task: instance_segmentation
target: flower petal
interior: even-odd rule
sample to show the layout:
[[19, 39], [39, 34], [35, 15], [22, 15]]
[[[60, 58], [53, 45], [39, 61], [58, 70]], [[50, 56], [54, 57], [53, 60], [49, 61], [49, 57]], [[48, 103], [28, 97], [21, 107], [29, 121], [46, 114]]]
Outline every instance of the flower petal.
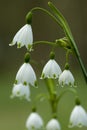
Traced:
[[36, 81], [36, 77], [35, 73], [33, 69], [29, 63], [24, 63], [20, 68], [18, 72], [17, 71], [16, 79], [18, 83], [25, 83], [29, 84], [33, 86], [35, 86]]
[[61, 70], [59, 66], [55, 60], [54, 59], [50, 59], [44, 67], [42, 73], [41, 77], [42, 79], [45, 78], [54, 78], [54, 79], [58, 78], [62, 71]]
[[28, 50], [30, 45], [32, 48], [33, 40], [33, 35], [31, 25], [27, 24], [23, 26], [16, 34], [13, 39], [12, 44], [10, 44], [10, 46], [15, 45], [17, 42], [17, 47], [20, 48], [24, 46], [25, 45]]
[[24, 85], [20, 83], [21, 84], [14, 84], [14, 86], [12, 90], [12, 97], [11, 95], [12, 99], [14, 97], [18, 97], [22, 99], [23, 98], [27, 99], [26, 100], [30, 101], [29, 96], [30, 98], [30, 91], [29, 86]]
[[69, 70], [64, 70], [59, 77], [59, 84], [65, 86], [63, 85], [67, 85], [74, 86], [74, 82], [75, 82], [74, 78], [72, 74]]
[[33, 130], [31, 129], [38, 130], [42, 130], [43, 128], [43, 121], [39, 114], [35, 112], [32, 112], [29, 116], [26, 122], [26, 128], [27, 126], [28, 130]]
[[70, 122], [69, 128], [70, 127], [78, 126], [77, 127], [87, 126], [87, 116], [86, 112], [82, 106], [80, 105], [76, 105], [72, 112], [71, 111]]
[[58, 120], [54, 119], [51, 119], [48, 123], [46, 127], [46, 130], [61, 130], [60, 124], [59, 124]]

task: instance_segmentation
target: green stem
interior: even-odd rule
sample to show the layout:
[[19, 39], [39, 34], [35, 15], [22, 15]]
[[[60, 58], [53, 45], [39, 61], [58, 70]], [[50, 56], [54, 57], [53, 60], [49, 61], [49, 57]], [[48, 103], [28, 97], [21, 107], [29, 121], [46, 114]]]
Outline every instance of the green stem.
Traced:
[[54, 42], [44, 41], [37, 41], [33, 43], [35, 44], [33, 45], [42, 44], [46, 44], [54, 46], [58, 46], [59, 45]]
[[[61, 28], [62, 26], [62, 24], [58, 21], [54, 15], [51, 14], [53, 13], [51, 13], [47, 10], [43, 8], [39, 7], [34, 7], [36, 8], [32, 8], [28, 13], [33, 12], [39, 10], [43, 11], [45, 13], [51, 17], [58, 25], [60, 25]], [[28, 15], [27, 13], [26, 17]]]
[[73, 49], [78, 60], [83, 73], [84, 77], [86, 81], [87, 84], [87, 73], [81, 58], [80, 55], [80, 54], [75, 42], [70, 29], [68, 24], [65, 18], [64, 17], [56, 7], [50, 2], [48, 2], [48, 4], [53, 13], [57, 19], [57, 20], [61, 22], [58, 22], [62, 24], [62, 26], [61, 26], [65, 33], [65, 34], [69, 40], [72, 45]]
[[52, 79], [50, 79], [46, 78], [45, 81], [49, 94], [52, 95], [54, 92], [54, 83]]
[[57, 115], [57, 95], [55, 89], [54, 90], [55, 86], [54, 81], [51, 79], [45, 79], [45, 81], [49, 94], [50, 98], [50, 102], [52, 110], [52, 113], [56, 115]]
[[70, 62], [69, 61], [69, 55], [70, 51], [68, 50], [67, 49], [66, 56], [66, 63]]
[[[54, 47], [62, 47], [63, 49], [63, 47], [67, 49], [68, 48], [69, 48], [69, 46], [66, 42], [64, 46], [64, 43], [62, 44], [59, 44], [61, 43], [57, 40], [59, 39], [55, 40], [55, 42], [47, 41], [36, 41], [33, 43], [34, 45], [41, 44], [45, 44], [50, 45]], [[67, 50], [71, 51], [69, 49]]]
[[57, 102], [58, 104], [57, 99], [57, 94], [55, 92], [50, 98], [51, 108], [52, 106], [52, 111], [53, 115], [56, 115], [57, 117], [57, 104], [58, 106]]
[[57, 98], [57, 102], [59, 103], [60, 99], [68, 92], [72, 92], [76, 97], [78, 94], [76, 90], [77, 89], [72, 88], [68, 88], [64, 90], [63, 90]]

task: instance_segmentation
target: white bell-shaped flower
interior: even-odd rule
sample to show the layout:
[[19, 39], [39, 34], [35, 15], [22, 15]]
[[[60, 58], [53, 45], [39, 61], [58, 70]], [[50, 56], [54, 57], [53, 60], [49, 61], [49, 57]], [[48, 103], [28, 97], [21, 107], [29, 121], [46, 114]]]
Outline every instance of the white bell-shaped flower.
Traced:
[[29, 130], [43, 130], [43, 121], [41, 117], [38, 113], [34, 112], [32, 112], [29, 116], [26, 122], [26, 128]]
[[80, 105], [76, 105], [72, 112], [71, 113], [70, 119], [69, 123], [70, 121], [69, 126], [71, 128], [76, 126], [79, 127], [86, 126], [87, 128], [87, 114], [83, 107]]
[[54, 78], [54, 79], [58, 78], [61, 73], [62, 72], [60, 67], [54, 59], [50, 59], [46, 64], [43, 69], [41, 76], [41, 79], [48, 78]]
[[36, 76], [34, 71], [32, 67], [29, 63], [24, 63], [20, 68], [17, 73], [16, 78], [16, 80], [17, 84], [22, 83], [24, 83], [28, 85], [36, 86], [37, 85], [36, 82]]
[[25, 98], [26, 100], [30, 101], [30, 97], [29, 99], [30, 95], [30, 91], [29, 86], [25, 85], [24, 85], [20, 83], [21, 84], [14, 84], [12, 91], [12, 93], [11, 98], [18, 97], [21, 99]]
[[59, 85], [63, 86], [67, 85], [74, 86], [75, 81], [73, 76], [71, 72], [69, 71], [71, 70], [64, 70], [59, 77]]
[[60, 123], [59, 124], [58, 120], [54, 119], [52, 119], [47, 123], [46, 128], [46, 130], [61, 130]]
[[33, 36], [32, 29], [30, 24], [27, 24], [23, 26], [16, 34], [13, 39], [12, 43], [9, 45], [11, 46], [15, 45], [17, 42], [17, 47], [20, 48], [24, 46], [26, 46], [27, 49], [30, 50], [32, 49], [33, 40]]

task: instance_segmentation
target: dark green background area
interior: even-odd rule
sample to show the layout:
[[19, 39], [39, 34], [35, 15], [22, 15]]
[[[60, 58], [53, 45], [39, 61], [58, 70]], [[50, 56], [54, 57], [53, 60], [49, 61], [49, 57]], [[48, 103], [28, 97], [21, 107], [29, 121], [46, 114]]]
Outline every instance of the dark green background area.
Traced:
[[[17, 99], [10, 99], [11, 92], [14, 80], [15, 80], [15, 76], [19, 68], [24, 61], [24, 55], [26, 51], [25, 47], [21, 49], [16, 49], [16, 46], [12, 47], [9, 47], [9, 43], [11, 43], [12, 39], [17, 31], [25, 24], [26, 24], [25, 17], [27, 13], [32, 7], [39, 6], [49, 9], [47, 5], [48, 0], [17, 0], [13, 1], [9, 0], [5, 1], [6, 0], [0, 0], [0, 130], [6, 130], [4, 129], [11, 130], [26, 130], [25, 125], [26, 120], [28, 116], [31, 111], [31, 103], [27, 103], [27, 101], [23, 100], [24, 101]], [[69, 24], [74, 37], [80, 52], [83, 61], [86, 68], [87, 68], [87, 50], [86, 52], [87, 46], [87, 0], [79, 1], [81, 0], [51, 0], [56, 6], [63, 14], [67, 20]], [[34, 14], [33, 18], [32, 25], [34, 36], [34, 41], [39, 40], [46, 40], [53, 41], [64, 36], [63, 32], [50, 17], [39, 11]], [[38, 46], [34, 48], [34, 50], [31, 54], [31, 63], [37, 75], [39, 82], [39, 89], [31, 88], [31, 94], [32, 100], [39, 93], [46, 93], [46, 88], [43, 82], [39, 80], [40, 75], [44, 64], [48, 61], [49, 55], [49, 53], [51, 49], [52, 48], [47, 45], [36, 45]], [[72, 110], [74, 106], [74, 98], [75, 98], [74, 94], [67, 92], [61, 100], [59, 104], [58, 111], [58, 118], [61, 124], [62, 128], [62, 130], [68, 130], [68, 124], [70, 113]], [[84, 80], [81, 70], [77, 61], [75, 57], [71, 55], [70, 60], [71, 70], [74, 75], [78, 87], [76, 88], [78, 92], [78, 94], [81, 100], [83, 106], [87, 111], [87, 86]], [[43, 118], [45, 122], [46, 123], [51, 117], [51, 112], [49, 104], [46, 100], [42, 102], [37, 102], [38, 112]], [[56, 51], [56, 60], [59, 64], [63, 71], [65, 60], [65, 52], [62, 48], [58, 48], [54, 51]], [[58, 88], [58, 92], [61, 91], [62, 88]], [[87, 128], [82, 128], [79, 130], [86, 130]], [[78, 128], [74, 128], [71, 130], [78, 130]]]

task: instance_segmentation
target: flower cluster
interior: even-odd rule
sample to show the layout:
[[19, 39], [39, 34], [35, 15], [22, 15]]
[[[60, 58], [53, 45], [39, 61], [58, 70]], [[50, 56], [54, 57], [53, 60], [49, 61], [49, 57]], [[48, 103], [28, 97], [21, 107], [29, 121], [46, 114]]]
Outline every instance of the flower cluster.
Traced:
[[[42, 130], [46, 129], [47, 130], [61, 130], [61, 127], [59, 122], [58, 119], [54, 118], [53, 118], [49, 121], [48, 122], [46, 126], [46, 128], [45, 128], [43, 119], [42, 118], [36, 111], [34, 112], [32, 112], [27, 119], [26, 124], [26, 128], [29, 130]], [[76, 104], [76, 105], [72, 111], [70, 117], [69, 124], [69, 128], [76, 127], [76, 126], [79, 127], [86, 126], [87, 128], [87, 114], [85, 110], [80, 104]]]
[[[45, 128], [44, 123], [41, 116], [36, 112], [32, 112], [27, 119], [26, 124], [26, 128], [29, 130], [44, 130]], [[46, 126], [46, 130], [61, 130], [60, 124], [57, 119], [53, 118], [49, 121], [48, 122]]]
[[[45, 78], [55, 78], [53, 79], [59, 78], [59, 84], [62, 86], [67, 85], [74, 86], [74, 81], [75, 81], [73, 76], [71, 72], [69, 72], [71, 71], [66, 69], [62, 72], [60, 67], [54, 59], [54, 54], [52, 53], [50, 57], [50, 59], [46, 64], [43, 69], [41, 77], [42, 79]], [[24, 46], [26, 46], [27, 49], [30, 50], [32, 49], [33, 43], [33, 34], [32, 30], [31, 25], [27, 24], [23, 26], [16, 34], [13, 39], [12, 44], [10, 44], [10, 46], [15, 45], [17, 42], [17, 47], [20, 48]]]
[[[33, 68], [32, 67], [29, 61], [30, 61], [30, 54], [28, 53], [26, 53], [25, 57], [25, 61], [19, 69], [16, 75], [15, 81], [13, 86], [12, 93], [11, 97], [14, 98], [14, 97], [18, 97], [21, 99], [25, 99], [28, 101], [30, 101], [30, 87], [32, 86], [36, 87], [37, 85], [37, 80], [36, 75]], [[41, 74], [40, 79], [57, 79], [59, 86], [63, 87], [66, 86], [74, 87], [75, 85], [75, 81], [74, 77], [69, 69], [69, 65], [68, 62], [65, 66], [65, 69], [62, 71], [58, 63], [56, 62], [55, 57], [55, 53], [53, 52], [50, 53], [50, 58], [46, 64], [44, 66]], [[26, 47], [28, 51], [31, 51], [33, 47], [33, 34], [31, 25], [27, 23], [27, 24], [22, 27], [16, 34], [13, 39], [11, 44], [9, 45], [12, 46], [16, 44], [17, 44], [17, 47], [20, 48], [24, 46]], [[82, 106], [81, 106], [80, 102], [76, 101], [76, 105], [72, 112], [71, 113], [70, 117], [69, 126], [70, 128], [76, 126], [80, 127], [85, 126], [87, 126], [87, 116], [86, 112]], [[26, 128], [29, 130], [44, 130], [44, 124], [43, 120], [39, 114], [35, 111], [33, 111], [29, 116], [27, 119], [26, 124]], [[46, 128], [46, 130], [61, 130], [61, 127], [59, 122], [57, 118], [53, 118], [47, 123]], [[52, 99], [52, 103], [56, 104], [58, 100]], [[55, 92], [51, 92], [51, 94], [49, 95], [54, 96], [52, 94]], [[53, 98], [55, 97], [51, 97]], [[29, 23], [29, 20], [28, 21]]]
[[[28, 59], [26, 60], [25, 61], [25, 62], [20, 68], [17, 73], [15, 81], [12, 92], [12, 96], [10, 97], [18, 97], [23, 98], [23, 97], [28, 100], [29, 100], [30, 94], [30, 85], [33, 86], [37, 85], [36, 84], [36, 76], [34, 71], [32, 67], [28, 62], [29, 62], [29, 59]], [[71, 70], [64, 70], [63, 73], [59, 65], [55, 60], [54, 57], [55, 59], [55, 55], [52, 51], [50, 55], [50, 60], [47, 62], [42, 71], [41, 78], [41, 79], [50, 78], [54, 79], [58, 79], [59, 84], [62, 86], [67, 85], [74, 86], [74, 78], [70, 71]], [[24, 46], [25, 45], [27, 49], [31, 50], [31, 49], [33, 45], [33, 34], [32, 30], [31, 25], [27, 24], [24, 26], [18, 31], [13, 39], [12, 44], [9, 45], [15, 45], [17, 42], [17, 46], [20, 47]]]
[[66, 86], [74, 86], [75, 80], [72, 74], [69, 69], [69, 67], [65, 67], [65, 71], [64, 69], [63, 73], [58, 63], [55, 61], [54, 56], [55, 56], [53, 52], [51, 52], [50, 56], [50, 60], [48, 61], [44, 67], [42, 72], [41, 79], [50, 78], [54, 79], [58, 79], [58, 82], [61, 87]]

